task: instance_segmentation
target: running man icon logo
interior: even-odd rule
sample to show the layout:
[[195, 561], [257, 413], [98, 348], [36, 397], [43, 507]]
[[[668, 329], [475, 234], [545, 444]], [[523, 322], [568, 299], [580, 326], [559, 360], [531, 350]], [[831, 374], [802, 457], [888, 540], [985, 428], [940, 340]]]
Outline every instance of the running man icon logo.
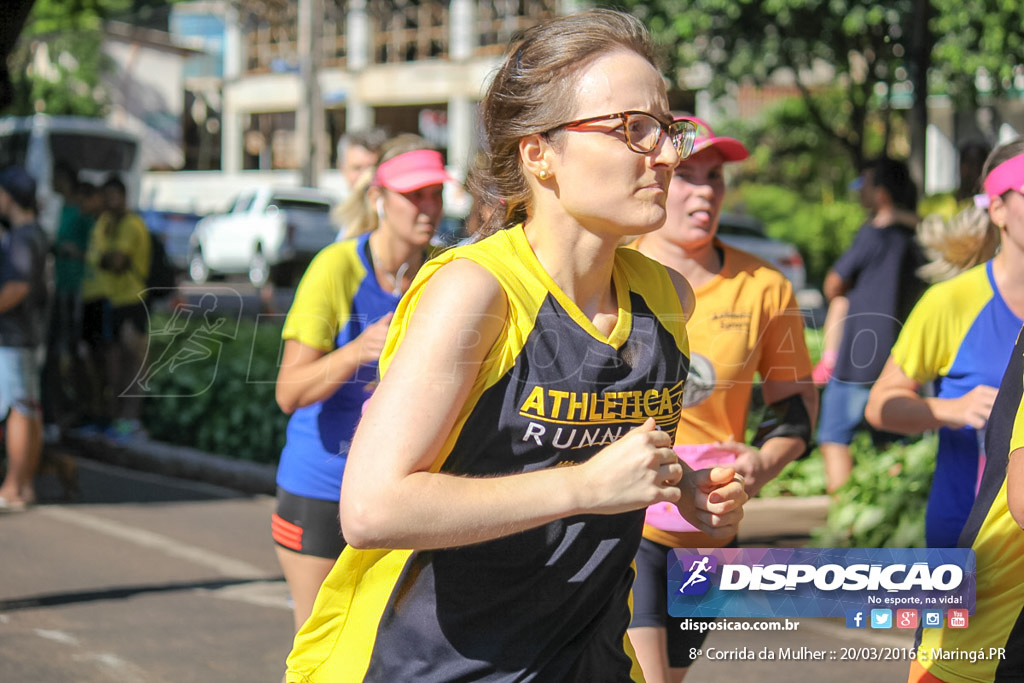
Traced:
[[686, 571], [685, 579], [679, 589], [679, 593], [683, 595], [701, 595], [707, 592], [711, 584], [708, 574], [714, 574], [717, 570], [718, 561], [716, 557], [708, 555], [690, 555], [680, 558], [680, 564]]
[[[182, 293], [190, 303], [184, 303], [176, 306], [170, 318], [156, 328], [151, 320], [147, 338], [148, 347], [145, 358], [132, 383], [119, 395], [127, 397], [154, 396], [157, 391], [163, 396], [196, 397], [213, 387], [224, 347], [238, 338], [242, 312], [242, 297], [237, 291], [225, 287], [205, 288], [197, 301], [192, 289], [182, 288]], [[175, 375], [188, 378], [174, 382], [169, 379]]]

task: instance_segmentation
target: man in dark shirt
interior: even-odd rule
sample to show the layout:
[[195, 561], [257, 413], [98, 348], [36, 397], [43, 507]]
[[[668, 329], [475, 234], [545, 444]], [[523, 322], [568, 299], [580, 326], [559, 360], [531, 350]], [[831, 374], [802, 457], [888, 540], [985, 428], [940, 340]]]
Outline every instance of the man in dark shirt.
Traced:
[[925, 286], [914, 271], [926, 261], [915, 239], [914, 226], [901, 223], [901, 218], [913, 214], [916, 204], [916, 189], [905, 163], [882, 157], [868, 165], [862, 173], [861, 202], [873, 215], [859, 230], [852, 245], [839, 259], [827, 275], [824, 286], [826, 299], [846, 295], [849, 304], [834, 372], [827, 384], [822, 399], [818, 437], [825, 465], [828, 491], [834, 491], [848, 479], [853, 464], [849, 446], [856, 430], [862, 426], [865, 406], [871, 386], [878, 378], [901, 326]]
[[38, 468], [42, 444], [42, 418], [40, 406], [40, 386], [39, 348], [44, 340], [47, 289], [44, 277], [47, 248], [46, 236], [36, 222], [36, 183], [21, 167], [12, 166], [0, 172], [0, 214], [6, 217], [10, 229], [0, 240], [0, 370], [0, 419], [6, 419], [7, 473], [0, 487], [0, 511], [20, 511], [35, 501], [34, 478]]

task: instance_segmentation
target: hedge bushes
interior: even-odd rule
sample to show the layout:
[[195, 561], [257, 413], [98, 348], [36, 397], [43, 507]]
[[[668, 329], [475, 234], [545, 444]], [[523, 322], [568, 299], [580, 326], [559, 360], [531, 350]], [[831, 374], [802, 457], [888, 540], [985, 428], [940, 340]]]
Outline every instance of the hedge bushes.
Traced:
[[[274, 384], [281, 350], [280, 323], [275, 317], [255, 319], [228, 320], [223, 329], [237, 325], [237, 329], [220, 334], [205, 332], [198, 321], [190, 321], [173, 334], [152, 334], [147, 362], [151, 367], [163, 358], [179, 357], [183, 362], [165, 364], [162, 370], [153, 374], [144, 408], [143, 421], [153, 439], [187, 446], [240, 459], [262, 463], [276, 463], [283, 445], [287, 418], [276, 405]], [[156, 318], [152, 328], [158, 330], [167, 324], [167, 319]]]
[[[849, 482], [833, 495], [825, 527], [815, 530], [811, 544], [820, 547], [924, 547], [924, 515], [934, 469], [938, 438], [933, 434], [892, 445], [884, 449], [875, 448], [867, 432], [860, 432], [851, 445], [854, 466]], [[825, 494], [825, 472], [820, 449], [815, 448], [807, 457], [789, 464], [781, 473], [762, 488], [758, 496], [766, 498], [782, 496], [808, 497]], [[813, 360], [820, 356], [821, 334], [816, 330], [807, 330], [806, 341]], [[759, 411], [753, 410], [747, 430], [756, 428]]]
[[[819, 547], [924, 547], [924, 516], [934, 468], [937, 441], [934, 434], [908, 444], [896, 444], [881, 450], [874, 448], [867, 433], [859, 433], [852, 445], [854, 465], [850, 480], [832, 498], [825, 526], [812, 533], [812, 545]], [[761, 497], [821, 495], [825, 493], [824, 468], [820, 450], [815, 449], [808, 457], [788, 465], [777, 478], [767, 483], [760, 493]]]

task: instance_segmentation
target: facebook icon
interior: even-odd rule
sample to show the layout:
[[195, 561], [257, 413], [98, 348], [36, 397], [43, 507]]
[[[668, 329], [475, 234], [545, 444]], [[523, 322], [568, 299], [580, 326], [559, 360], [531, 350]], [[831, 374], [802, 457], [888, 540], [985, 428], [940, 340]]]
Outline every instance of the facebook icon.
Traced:
[[846, 610], [846, 628], [866, 628], [866, 618], [864, 610]]

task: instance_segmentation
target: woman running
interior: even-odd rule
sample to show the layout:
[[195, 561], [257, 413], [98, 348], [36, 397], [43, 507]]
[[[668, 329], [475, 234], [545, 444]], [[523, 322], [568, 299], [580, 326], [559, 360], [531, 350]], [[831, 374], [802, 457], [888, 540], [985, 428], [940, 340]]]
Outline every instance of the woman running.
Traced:
[[[955, 547], [974, 501], [984, 467], [983, 438], [995, 396], [1024, 317], [1024, 139], [1020, 138], [997, 147], [986, 160], [983, 177], [989, 219], [999, 229], [1001, 246], [995, 257], [950, 279], [932, 286], [915, 306], [893, 348], [882, 374], [871, 390], [865, 414], [868, 421], [877, 428], [911, 435], [936, 428], [939, 432], [935, 471], [925, 517], [925, 538], [927, 547]], [[934, 383], [934, 395], [922, 396], [919, 392], [928, 383]]]
[[275, 393], [281, 410], [291, 415], [277, 473], [277, 508], [272, 518], [272, 536], [293, 600], [296, 631], [309, 616], [317, 591], [344, 547], [345, 535], [339, 525], [338, 500], [351, 439], [363, 405], [377, 380], [377, 362], [393, 311], [424, 261], [442, 212], [442, 183], [448, 178], [439, 152], [429, 149], [426, 142], [414, 135], [394, 139], [385, 149], [380, 163], [362, 186], [355, 188], [348, 213], [359, 216], [360, 235], [326, 247], [315, 257], [301, 280], [283, 329], [284, 351]]
[[732, 536], [747, 498], [732, 469], [688, 471], [671, 450], [688, 364], [684, 319], [694, 300], [684, 279], [638, 253], [617, 248], [623, 238], [652, 231], [662, 224], [671, 171], [692, 145], [693, 125], [673, 122], [646, 31], [636, 18], [606, 9], [551, 20], [528, 30], [506, 57], [481, 104], [490, 180], [504, 204], [490, 225], [505, 228], [471, 245], [455, 248], [425, 265], [396, 312], [381, 361], [382, 376], [353, 441], [341, 497], [341, 522], [349, 544], [325, 583], [289, 657], [288, 682], [511, 680], [578, 682], [643, 680], [626, 638], [633, 562], [648, 504], [676, 502], [687, 518], [710, 534]]

